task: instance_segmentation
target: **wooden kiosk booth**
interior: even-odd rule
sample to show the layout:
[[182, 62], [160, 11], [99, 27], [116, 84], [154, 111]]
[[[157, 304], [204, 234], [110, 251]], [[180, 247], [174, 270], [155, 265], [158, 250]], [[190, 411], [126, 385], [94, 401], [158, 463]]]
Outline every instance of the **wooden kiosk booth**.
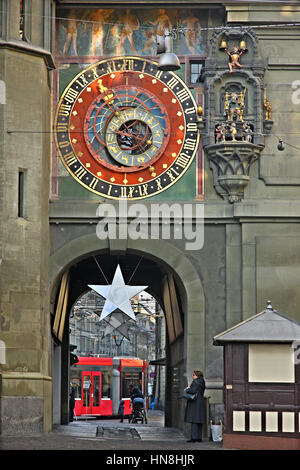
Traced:
[[295, 450], [300, 450], [300, 324], [277, 312], [268, 301], [268, 307], [263, 311], [214, 337], [213, 344], [224, 346], [224, 390], [225, 412], [225, 431], [223, 435], [223, 447], [232, 449]]

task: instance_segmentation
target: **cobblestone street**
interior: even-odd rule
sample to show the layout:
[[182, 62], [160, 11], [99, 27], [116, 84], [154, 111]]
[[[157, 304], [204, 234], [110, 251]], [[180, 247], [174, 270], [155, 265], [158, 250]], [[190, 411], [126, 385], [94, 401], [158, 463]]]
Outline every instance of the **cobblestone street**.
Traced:
[[12, 436], [0, 437], [0, 450], [103, 450], [107, 451], [114, 450], [169, 450], [221, 450], [223, 444], [205, 440], [201, 443], [187, 443], [187, 438], [180, 429], [164, 427], [164, 413], [158, 410], [149, 412], [148, 421], [148, 425], [136, 424], [130, 424], [125, 420], [122, 424], [116, 419], [104, 419], [100, 420], [92, 419], [81, 419], [65, 425], [60, 425], [54, 426], [52, 433], [30, 436]]

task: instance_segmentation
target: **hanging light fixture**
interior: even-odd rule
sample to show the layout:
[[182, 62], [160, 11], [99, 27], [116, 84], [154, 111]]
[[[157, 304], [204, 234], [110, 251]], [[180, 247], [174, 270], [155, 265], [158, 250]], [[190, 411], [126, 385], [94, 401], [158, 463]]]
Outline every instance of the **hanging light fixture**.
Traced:
[[158, 69], [164, 71], [172, 71], [177, 70], [181, 68], [179, 59], [175, 53], [173, 53], [173, 40], [171, 35], [168, 29], [166, 28], [163, 36], [157, 34], [157, 53], [160, 57], [158, 64]]

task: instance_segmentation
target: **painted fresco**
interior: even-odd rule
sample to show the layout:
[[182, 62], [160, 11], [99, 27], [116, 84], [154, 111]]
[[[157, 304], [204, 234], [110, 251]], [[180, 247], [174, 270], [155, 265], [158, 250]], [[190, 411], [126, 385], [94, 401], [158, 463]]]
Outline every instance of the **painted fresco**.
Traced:
[[58, 34], [56, 48], [56, 55], [61, 58], [74, 59], [78, 57], [132, 55], [156, 56], [156, 35], [161, 34], [165, 29], [182, 28], [188, 29], [183, 33], [179, 33], [173, 41], [173, 50], [178, 55], [205, 55], [207, 43], [207, 30], [203, 31], [207, 26], [208, 10], [186, 9], [86, 9], [81, 10], [71, 9], [60, 9], [58, 13]]

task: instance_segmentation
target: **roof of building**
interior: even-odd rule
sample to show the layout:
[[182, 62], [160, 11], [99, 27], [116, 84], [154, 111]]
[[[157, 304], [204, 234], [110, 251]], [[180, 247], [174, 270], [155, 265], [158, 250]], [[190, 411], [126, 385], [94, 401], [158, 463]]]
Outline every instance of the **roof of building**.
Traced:
[[297, 322], [281, 314], [272, 308], [270, 301], [268, 301], [268, 305], [266, 309], [259, 313], [217, 335], [213, 339], [213, 345], [223, 345], [224, 343], [235, 342], [241, 342], [254, 343], [258, 342], [262, 343], [273, 342], [271, 343], [300, 341], [300, 323]]

